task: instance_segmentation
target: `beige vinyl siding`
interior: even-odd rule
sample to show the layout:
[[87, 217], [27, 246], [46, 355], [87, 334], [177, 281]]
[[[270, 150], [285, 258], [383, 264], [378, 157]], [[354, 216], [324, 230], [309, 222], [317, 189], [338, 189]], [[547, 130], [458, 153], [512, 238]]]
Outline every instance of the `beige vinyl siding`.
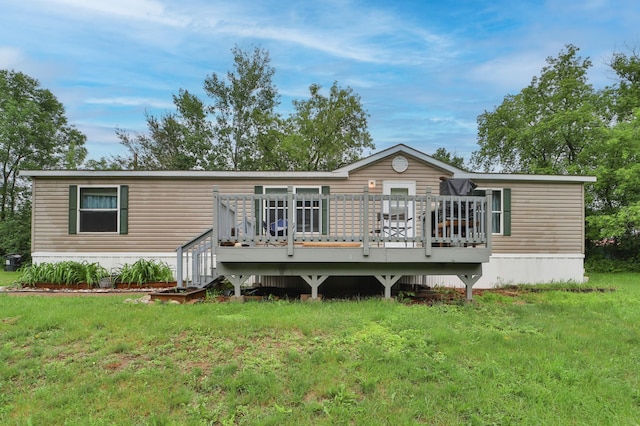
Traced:
[[[377, 187], [369, 192], [381, 194], [384, 180], [416, 182], [416, 195], [423, 195], [429, 187], [438, 195], [440, 177], [449, 174], [406, 154], [410, 167], [403, 173], [397, 173], [391, 168], [392, 156], [351, 172], [349, 179], [274, 179], [150, 178], [33, 178], [33, 209], [32, 250], [38, 252], [154, 252], [171, 251], [212, 226], [212, 192], [214, 185], [219, 186], [221, 193], [236, 194], [253, 194], [255, 186], [329, 186], [332, 194], [361, 193], [371, 179], [375, 179]], [[584, 205], [582, 183], [475, 181], [479, 186], [486, 188], [512, 188], [512, 217], [511, 236], [493, 236], [493, 253], [583, 253], [584, 227]], [[129, 185], [129, 234], [80, 233], [68, 235], [68, 185]]]
[[[410, 156], [404, 155], [408, 160], [408, 167], [406, 171], [402, 173], [395, 172], [392, 168], [392, 161], [394, 156], [383, 159], [357, 171], [351, 172], [348, 182], [344, 184], [345, 190], [340, 192], [350, 192], [357, 193], [362, 192], [363, 188], [367, 186], [369, 179], [376, 179], [376, 188], [369, 191], [372, 193], [381, 194], [384, 180], [403, 181], [412, 181], [416, 182], [416, 195], [425, 195], [427, 188], [431, 188], [433, 194], [438, 194], [440, 181], [441, 176], [452, 176], [447, 172], [441, 171], [430, 166]], [[336, 192], [332, 186], [332, 193]]]
[[[36, 178], [33, 188], [33, 208], [32, 251], [43, 252], [65, 251], [82, 252], [103, 252], [107, 251], [130, 252], [153, 252], [172, 251], [186, 242], [212, 226], [212, 192], [214, 185], [218, 185], [221, 192], [228, 193], [253, 194], [255, 185], [286, 185], [290, 183], [279, 180], [268, 181], [230, 180], [215, 181], [208, 179], [92, 179], [88, 180], [72, 179], [50, 179]], [[129, 185], [129, 232], [125, 235], [109, 233], [81, 233], [70, 235], [68, 231], [68, 197], [69, 185], [90, 185], [94, 186], [107, 185]], [[313, 180], [300, 180], [295, 185], [332, 185], [336, 182]]]
[[497, 254], [516, 253], [537, 253], [541, 254], [560, 253], [583, 253], [584, 233], [584, 212], [583, 189], [581, 183], [561, 183], [505, 182], [495, 183], [476, 181], [479, 186], [489, 188], [511, 188], [511, 236], [493, 235], [493, 253]]

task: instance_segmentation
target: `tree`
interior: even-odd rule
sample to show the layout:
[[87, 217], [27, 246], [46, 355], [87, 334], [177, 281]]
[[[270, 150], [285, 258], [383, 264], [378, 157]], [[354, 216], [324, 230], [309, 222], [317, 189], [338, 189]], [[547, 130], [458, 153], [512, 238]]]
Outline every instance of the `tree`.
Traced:
[[472, 154], [472, 162], [475, 166], [488, 171], [496, 169], [506, 172], [559, 174], [579, 172], [578, 159], [585, 146], [601, 137], [606, 121], [600, 105], [600, 96], [587, 81], [587, 73], [592, 61], [577, 56], [579, 48], [568, 44], [557, 58], [547, 58], [548, 66], [544, 67], [540, 76], [533, 78], [531, 84], [516, 95], [507, 95], [501, 105], [491, 112], [486, 111], [478, 117], [478, 143], [480, 148]]
[[224, 168], [235, 170], [251, 170], [257, 168], [261, 159], [259, 154], [260, 138], [269, 133], [273, 127], [276, 107], [279, 103], [279, 96], [272, 80], [275, 70], [270, 64], [270, 58], [267, 51], [256, 47], [251, 55], [236, 46], [233, 50], [235, 71], [227, 73], [226, 80], [214, 73], [207, 77], [203, 88], [214, 103], [208, 107], [208, 112], [214, 116], [213, 130], [215, 141], [213, 155], [226, 163]]
[[[25, 236], [19, 235], [30, 215], [29, 202], [29, 186], [19, 175], [19, 169], [74, 168], [81, 164], [86, 155], [85, 136], [67, 122], [63, 106], [49, 90], [41, 88], [38, 81], [20, 72], [5, 70], [0, 70], [0, 165], [2, 174], [0, 178], [0, 220], [2, 224], [0, 231], [0, 238], [4, 241], [21, 241], [19, 245], [22, 252], [29, 252], [29, 246], [24, 247]], [[12, 250], [18, 250], [15, 243]]]
[[629, 56], [620, 52], [614, 53], [609, 63], [612, 70], [616, 73], [618, 80], [617, 86], [613, 88], [613, 94], [615, 101], [614, 110], [616, 114], [616, 122], [633, 120], [633, 111], [640, 107], [640, 52], [632, 48]]
[[[173, 95], [173, 101], [176, 108], [176, 112], [165, 114], [159, 118], [149, 114], [145, 115], [149, 134], [141, 134], [131, 135], [122, 130], [117, 128], [116, 133], [124, 146], [132, 153], [133, 160], [127, 161], [135, 168], [155, 170], [180, 170], [195, 169], [205, 170], [216, 169], [217, 163], [211, 162], [212, 142], [212, 129], [205, 112], [205, 106], [200, 99], [186, 91], [181, 89], [178, 95]], [[128, 162], [116, 157], [112, 162], [116, 164], [123, 164]]]
[[440, 147], [430, 156], [443, 162], [463, 170], [465, 169], [464, 158], [459, 156], [454, 153], [453, 154], [449, 152], [444, 148]]
[[293, 101], [295, 112], [288, 120], [288, 129], [281, 145], [282, 153], [289, 161], [288, 169], [305, 170], [333, 170], [357, 160], [365, 150], [375, 148], [367, 128], [368, 115], [361, 102], [360, 98], [350, 87], [342, 88], [334, 81], [328, 96], [321, 95], [321, 85], [313, 84], [309, 87], [310, 99]]

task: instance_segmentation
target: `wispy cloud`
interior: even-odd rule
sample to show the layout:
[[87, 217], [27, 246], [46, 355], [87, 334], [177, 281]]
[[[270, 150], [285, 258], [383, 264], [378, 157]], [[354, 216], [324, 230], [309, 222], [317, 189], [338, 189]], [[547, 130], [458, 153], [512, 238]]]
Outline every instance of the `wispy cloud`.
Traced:
[[160, 108], [169, 109], [174, 107], [173, 103], [167, 101], [147, 98], [129, 97], [114, 97], [110, 98], [87, 98], [84, 102], [87, 104], [121, 106], [147, 106], [155, 108]]
[[46, 7], [62, 11], [66, 14], [77, 12], [89, 14], [103, 18], [111, 16], [112, 17], [154, 22], [166, 25], [177, 26], [185, 26], [190, 22], [185, 16], [177, 16], [169, 12], [167, 8], [162, 2], [153, 0], [120, 0], [98, 1], [74, 0], [48, 0], [41, 2]]
[[4, 47], [0, 46], [0, 68], [7, 69], [13, 68], [17, 66], [23, 58], [22, 52], [18, 49], [14, 47]]

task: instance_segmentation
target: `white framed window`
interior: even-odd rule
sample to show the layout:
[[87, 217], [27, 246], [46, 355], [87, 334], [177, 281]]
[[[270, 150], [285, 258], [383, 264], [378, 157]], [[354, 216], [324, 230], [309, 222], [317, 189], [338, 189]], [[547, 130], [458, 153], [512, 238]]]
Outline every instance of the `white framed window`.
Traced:
[[[300, 195], [297, 199], [296, 206], [296, 216], [295, 220], [297, 232], [318, 233], [322, 230], [322, 210], [320, 201], [318, 197], [313, 197], [305, 198], [305, 195], [316, 195], [321, 193], [321, 187], [317, 186], [295, 186], [293, 189], [294, 193]], [[275, 194], [279, 196], [276, 199], [266, 200], [263, 207], [263, 216], [265, 219], [266, 225], [273, 235], [284, 235], [286, 231], [288, 217], [287, 200], [287, 187], [269, 186], [264, 188], [264, 194]]]
[[80, 233], [91, 233], [95, 232], [114, 233], [119, 233], [119, 211], [120, 207], [119, 186], [78, 186], [78, 222], [77, 226]]
[[492, 234], [501, 235], [503, 234], [504, 226], [504, 218], [505, 216], [504, 211], [503, 188], [479, 188], [474, 191], [474, 194], [481, 195], [485, 195], [487, 190], [491, 190], [492, 198], [491, 212], [492, 220]]

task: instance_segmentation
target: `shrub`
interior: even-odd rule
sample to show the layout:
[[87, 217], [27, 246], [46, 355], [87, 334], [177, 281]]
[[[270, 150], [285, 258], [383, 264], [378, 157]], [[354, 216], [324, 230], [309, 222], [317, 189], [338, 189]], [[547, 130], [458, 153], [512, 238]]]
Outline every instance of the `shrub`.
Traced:
[[20, 275], [16, 281], [21, 284], [32, 286], [37, 283], [45, 283], [71, 285], [71, 284], [86, 283], [91, 287], [95, 286], [104, 278], [109, 276], [108, 271], [97, 263], [80, 262], [72, 261], [62, 261], [64, 262], [34, 264], [25, 266], [20, 269]]
[[134, 284], [140, 285], [152, 282], [167, 282], [174, 281], [173, 272], [167, 263], [159, 261], [141, 259], [132, 264], [125, 264], [114, 273], [114, 281], [119, 283]]

